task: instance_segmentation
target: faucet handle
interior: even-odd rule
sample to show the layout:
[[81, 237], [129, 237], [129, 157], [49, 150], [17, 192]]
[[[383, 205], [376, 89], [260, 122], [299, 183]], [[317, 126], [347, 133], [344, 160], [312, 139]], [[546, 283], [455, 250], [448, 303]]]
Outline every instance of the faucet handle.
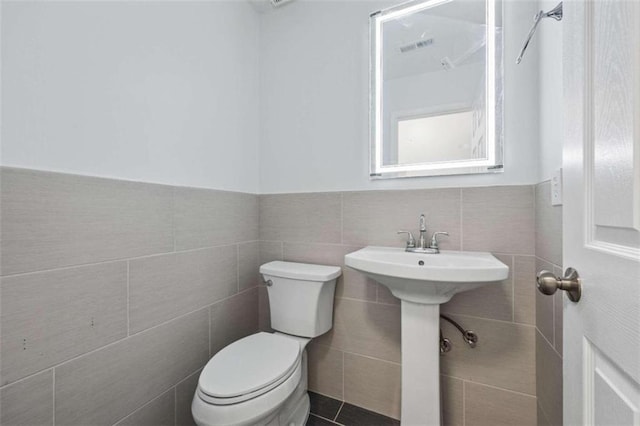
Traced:
[[440, 235], [449, 236], [448, 232], [434, 232], [432, 236], [431, 241], [430, 248], [438, 249], [439, 248], [438, 241], [438, 236]]
[[415, 241], [415, 239], [410, 231], [399, 230], [398, 232], [397, 230], [397, 234], [404, 234], [404, 233], [408, 234], [408, 239], [406, 243], [406, 247], [409, 248], [413, 248], [416, 246]]

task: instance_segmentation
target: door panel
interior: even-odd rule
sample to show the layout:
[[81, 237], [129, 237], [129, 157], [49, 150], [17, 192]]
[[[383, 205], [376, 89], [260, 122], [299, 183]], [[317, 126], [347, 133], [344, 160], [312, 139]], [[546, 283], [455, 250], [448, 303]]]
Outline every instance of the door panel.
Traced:
[[584, 394], [586, 405], [594, 408], [586, 411], [585, 425], [640, 425], [640, 388], [637, 383], [618, 368], [616, 364], [609, 359], [585, 338], [584, 345], [584, 367], [585, 379]]
[[582, 279], [583, 294], [579, 304], [564, 300], [564, 416], [566, 425], [640, 425], [640, 128], [640, 2], [618, 0], [576, 1], [564, 1], [563, 40], [563, 60], [565, 116], [565, 138], [563, 148], [564, 189], [563, 228], [563, 255], [565, 266], [577, 269]]
[[636, 257], [640, 254], [638, 243], [640, 238], [640, 152], [637, 147], [640, 124], [640, 110], [636, 104], [640, 99], [640, 76], [638, 66], [640, 8], [635, 1], [599, 0], [587, 3], [586, 10], [586, 55], [588, 59], [586, 73], [591, 76], [586, 82], [587, 114], [585, 146], [585, 187], [587, 191], [587, 244], [595, 249]]
[[637, 58], [638, 42], [637, 17], [638, 9], [633, 3], [615, 0], [600, 0], [588, 4], [588, 11], [590, 43], [586, 46], [591, 63], [587, 65], [592, 76], [587, 83], [593, 99], [586, 106], [591, 110], [593, 135], [585, 140], [592, 155], [587, 158], [588, 162], [585, 166], [587, 188], [591, 190], [591, 208], [594, 213], [588, 226], [594, 230], [599, 227], [610, 227], [625, 231], [638, 238], [640, 219], [637, 194], [639, 184], [637, 163], [640, 156], [633, 155], [638, 126], [638, 115], [634, 103], [637, 99], [638, 83], [637, 66], [634, 62]]

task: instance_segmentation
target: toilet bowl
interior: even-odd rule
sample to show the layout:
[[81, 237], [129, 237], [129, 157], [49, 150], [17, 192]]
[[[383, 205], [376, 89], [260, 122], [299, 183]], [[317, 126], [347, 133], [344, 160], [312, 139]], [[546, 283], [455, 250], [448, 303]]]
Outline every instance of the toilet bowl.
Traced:
[[[226, 347], [211, 359], [201, 374], [192, 406], [193, 417], [198, 425], [232, 425], [303, 424], [306, 420], [306, 411], [295, 420], [296, 404], [308, 405], [306, 398], [306, 357], [303, 344], [296, 339], [278, 334], [258, 333], [242, 339]], [[278, 416], [288, 401], [284, 416], [290, 418], [280, 422]]]
[[192, 404], [192, 415], [199, 426], [225, 425], [305, 425], [309, 412], [309, 400], [307, 392], [307, 358], [305, 347], [311, 339], [328, 331], [332, 326], [333, 299], [336, 279], [342, 273], [339, 267], [282, 262], [271, 262], [261, 266], [260, 270], [266, 282], [271, 310], [271, 320], [274, 333], [260, 332], [243, 338], [227, 346], [211, 358], [201, 373]]

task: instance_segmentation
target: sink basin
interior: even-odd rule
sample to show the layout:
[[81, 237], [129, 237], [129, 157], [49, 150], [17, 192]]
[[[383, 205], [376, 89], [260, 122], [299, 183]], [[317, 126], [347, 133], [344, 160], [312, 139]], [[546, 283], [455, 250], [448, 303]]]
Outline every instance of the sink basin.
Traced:
[[384, 285], [399, 299], [422, 304], [439, 304], [447, 302], [457, 293], [470, 290], [485, 285], [497, 284], [508, 277], [509, 268], [488, 252], [442, 251], [438, 254], [422, 254], [405, 252], [402, 248], [368, 246], [345, 256], [345, 265], [361, 272]]

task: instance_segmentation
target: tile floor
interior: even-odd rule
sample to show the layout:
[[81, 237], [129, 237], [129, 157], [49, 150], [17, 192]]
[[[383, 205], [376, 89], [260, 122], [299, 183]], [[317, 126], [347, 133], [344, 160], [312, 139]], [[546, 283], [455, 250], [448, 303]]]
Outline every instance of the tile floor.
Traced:
[[311, 413], [305, 426], [329, 426], [333, 425], [352, 426], [399, 426], [400, 422], [396, 420], [359, 407], [312, 392], [309, 392], [311, 406], [310, 411]]

